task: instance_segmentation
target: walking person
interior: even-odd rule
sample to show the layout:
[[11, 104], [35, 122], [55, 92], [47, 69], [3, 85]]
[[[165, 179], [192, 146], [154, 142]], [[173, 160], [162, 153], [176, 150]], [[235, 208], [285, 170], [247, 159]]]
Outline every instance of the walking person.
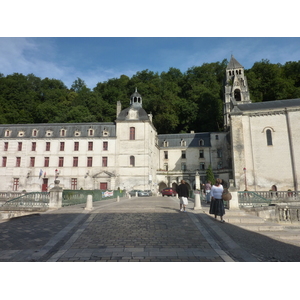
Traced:
[[187, 186], [185, 182], [185, 180], [181, 180], [181, 184], [177, 187], [177, 190], [178, 196], [180, 200], [180, 211], [185, 212], [186, 205], [188, 205], [188, 201], [189, 191]]
[[208, 181], [205, 185], [205, 191], [206, 199], [206, 203], [210, 203], [211, 195], [211, 181]]
[[224, 203], [222, 198], [223, 188], [222, 183], [221, 185], [222, 180], [218, 178], [217, 177], [215, 185], [212, 186], [211, 191], [211, 201], [209, 213], [215, 215], [215, 219], [217, 219], [217, 216], [220, 216], [222, 224], [223, 222], [224, 224], [223, 215], [225, 214]]

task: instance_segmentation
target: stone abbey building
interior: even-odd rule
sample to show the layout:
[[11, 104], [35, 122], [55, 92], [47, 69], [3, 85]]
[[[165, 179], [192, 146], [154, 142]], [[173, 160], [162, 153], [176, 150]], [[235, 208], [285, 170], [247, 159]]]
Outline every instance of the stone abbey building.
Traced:
[[251, 103], [248, 86], [243, 66], [232, 56], [226, 70], [226, 79], [224, 83], [224, 119], [226, 131], [220, 132], [213, 132], [174, 134], [158, 134], [152, 123], [152, 115], [147, 113], [142, 106], [142, 97], [137, 90], [130, 96], [130, 106], [122, 110], [119, 102], [116, 109], [116, 121], [109, 123], [67, 123], [45, 124], [0, 124], [0, 148], [2, 161], [0, 167], [0, 191], [46, 191], [53, 187], [55, 178], [60, 180], [60, 186], [66, 189], [124, 189], [128, 190], [137, 189], [159, 191], [165, 187], [174, 187], [184, 178], [192, 189], [195, 185], [195, 176], [198, 172], [203, 183], [207, 168], [211, 165], [215, 176], [225, 180], [234, 179], [236, 186], [239, 190], [269, 190], [274, 183], [281, 190], [298, 190], [297, 179], [300, 175], [300, 134], [297, 128], [300, 121], [300, 99], [285, 100], [256, 103]]

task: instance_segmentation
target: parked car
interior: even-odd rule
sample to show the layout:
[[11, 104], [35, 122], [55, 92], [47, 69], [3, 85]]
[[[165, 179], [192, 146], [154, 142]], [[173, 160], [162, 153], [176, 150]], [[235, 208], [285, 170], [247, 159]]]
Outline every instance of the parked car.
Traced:
[[177, 192], [171, 188], [166, 188], [161, 191], [162, 196], [176, 196]]
[[135, 196], [137, 195], [135, 194], [140, 192], [140, 190], [131, 190], [129, 193], [130, 196]]
[[138, 194], [139, 197], [145, 197], [150, 196], [149, 192], [147, 191], [139, 191]]
[[152, 196], [153, 195], [151, 190], [145, 190], [145, 192], [146, 192], [150, 195], [148, 196]]
[[143, 197], [150, 196], [148, 192], [147, 191], [137, 190], [133, 190], [129, 192], [130, 195], [134, 197], [136, 196], [136, 192], [139, 197]]

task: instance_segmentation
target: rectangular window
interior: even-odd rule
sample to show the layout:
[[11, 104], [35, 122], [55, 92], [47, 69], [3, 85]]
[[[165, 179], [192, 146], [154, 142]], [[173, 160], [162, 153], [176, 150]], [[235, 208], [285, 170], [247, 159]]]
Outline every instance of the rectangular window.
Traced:
[[88, 151], [92, 151], [93, 149], [93, 142], [88, 142]]
[[135, 165], [135, 157], [134, 156], [130, 156], [130, 166], [134, 167]]
[[74, 142], [74, 151], [78, 151], [79, 149], [79, 142]]
[[44, 167], [49, 167], [49, 157], [45, 157], [44, 160]]
[[108, 149], [108, 142], [106, 141], [104, 142], [103, 143], [103, 151], [107, 151]]
[[22, 142], [18, 142], [18, 151], [22, 151]]
[[19, 183], [19, 178], [14, 178], [13, 187], [13, 191], [18, 191]]
[[61, 136], [65, 136], [65, 130], [63, 128], [61, 131]]
[[63, 167], [64, 162], [64, 158], [63, 157], [59, 157], [59, 167]]
[[199, 150], [199, 158], [204, 158], [204, 150]]
[[200, 170], [205, 170], [205, 163], [200, 163]]
[[184, 159], [186, 158], [186, 151], [182, 151], [181, 158]]
[[8, 151], [8, 142], [5, 142], [4, 145], [4, 151]]
[[36, 137], [37, 135], [37, 130], [33, 130], [33, 136]]
[[60, 151], [64, 151], [65, 147], [65, 142], [60, 142]]
[[7, 161], [7, 157], [2, 157], [2, 167], [6, 167]]
[[108, 159], [107, 157], [102, 157], [102, 165], [103, 167], [107, 167]]
[[78, 167], [78, 157], [73, 157], [73, 167]]
[[16, 167], [20, 167], [21, 163], [21, 157], [17, 157], [16, 160]]
[[77, 190], [77, 178], [71, 178], [71, 189], [73, 190]]
[[50, 142], [46, 142], [46, 151], [50, 151]]
[[222, 157], [222, 149], [217, 149], [217, 157], [220, 158]]
[[135, 140], [135, 127], [130, 127], [130, 140]]
[[164, 159], [168, 159], [168, 151], [164, 151]]
[[30, 157], [30, 167], [34, 167], [35, 165], [35, 157]]
[[94, 158], [90, 157], [87, 157], [87, 167], [92, 167], [92, 159]]
[[32, 151], [36, 151], [36, 142], [32, 142], [31, 152]]
[[218, 140], [219, 140], [219, 136], [217, 135], [215, 135], [215, 139]]
[[181, 164], [181, 169], [182, 171], [186, 171], [186, 164], [184, 163]]

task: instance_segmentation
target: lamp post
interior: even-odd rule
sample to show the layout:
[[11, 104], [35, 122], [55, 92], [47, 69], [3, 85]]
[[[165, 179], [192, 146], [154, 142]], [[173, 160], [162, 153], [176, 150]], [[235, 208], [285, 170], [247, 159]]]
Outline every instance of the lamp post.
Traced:
[[247, 185], [246, 172], [246, 168], [243, 168], [244, 173], [245, 187], [246, 192], [247, 190]]

